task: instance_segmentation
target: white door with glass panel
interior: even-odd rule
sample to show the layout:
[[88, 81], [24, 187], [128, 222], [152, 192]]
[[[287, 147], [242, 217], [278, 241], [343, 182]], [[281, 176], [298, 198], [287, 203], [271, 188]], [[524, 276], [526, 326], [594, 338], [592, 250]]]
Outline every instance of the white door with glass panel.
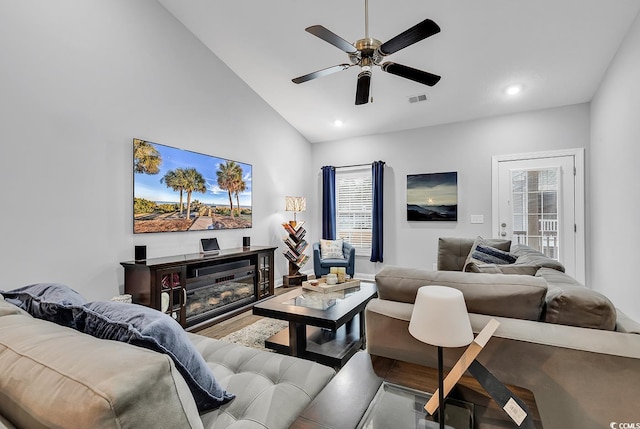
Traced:
[[582, 223], [576, 213], [576, 206], [582, 207], [582, 204], [576, 204], [576, 176], [577, 168], [575, 155], [551, 156], [538, 155], [542, 157], [514, 159], [518, 156], [503, 157], [507, 159], [494, 158], [494, 235], [510, 239], [515, 243], [525, 244], [560, 262], [565, 266], [566, 272], [584, 283], [584, 250], [578, 247], [581, 241], [577, 237], [578, 226], [582, 227]]

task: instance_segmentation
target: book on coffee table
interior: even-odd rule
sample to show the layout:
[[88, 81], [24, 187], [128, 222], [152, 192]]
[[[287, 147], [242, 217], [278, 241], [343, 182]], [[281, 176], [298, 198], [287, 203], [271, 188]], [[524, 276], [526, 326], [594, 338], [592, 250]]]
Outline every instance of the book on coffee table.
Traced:
[[354, 279], [350, 280], [340, 283], [330, 285], [326, 283], [326, 278], [314, 279], [316, 280], [303, 281], [302, 284], [303, 289], [319, 292], [325, 293], [332, 292], [358, 287], [360, 286], [360, 280]]

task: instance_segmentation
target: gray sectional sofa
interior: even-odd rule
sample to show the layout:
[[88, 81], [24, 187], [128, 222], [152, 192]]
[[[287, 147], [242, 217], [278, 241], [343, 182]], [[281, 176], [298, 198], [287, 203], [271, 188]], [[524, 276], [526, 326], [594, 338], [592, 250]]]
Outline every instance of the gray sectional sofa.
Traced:
[[74, 329], [36, 318], [6, 300], [0, 294], [0, 428], [93, 428], [181, 428], [287, 428], [311, 400], [318, 394], [334, 375], [333, 369], [309, 361], [248, 348], [188, 333], [191, 341], [223, 388], [236, 398], [213, 410], [200, 413], [184, 378], [167, 355], [121, 342], [96, 338]]
[[[467, 263], [475, 240], [463, 238], [444, 238], [439, 241], [438, 271], [393, 266], [385, 267], [376, 275], [379, 297], [370, 302], [366, 310], [367, 347], [370, 354], [436, 367], [438, 362], [436, 349], [413, 338], [407, 330], [417, 289], [429, 284], [455, 287], [463, 292], [474, 332], [479, 332], [492, 317], [501, 323], [494, 335], [477, 359], [503, 382], [533, 391], [545, 429], [619, 427], [611, 423], [640, 422], [637, 401], [640, 393], [640, 325], [616, 309], [607, 298], [585, 287], [564, 273], [562, 265], [525, 246], [506, 247], [518, 258], [511, 268], [516, 272], [523, 267], [534, 267], [528, 275], [495, 273], [496, 267], [484, 266], [479, 269], [492, 272], [461, 272]], [[445, 349], [445, 365], [451, 368], [465, 349]]]

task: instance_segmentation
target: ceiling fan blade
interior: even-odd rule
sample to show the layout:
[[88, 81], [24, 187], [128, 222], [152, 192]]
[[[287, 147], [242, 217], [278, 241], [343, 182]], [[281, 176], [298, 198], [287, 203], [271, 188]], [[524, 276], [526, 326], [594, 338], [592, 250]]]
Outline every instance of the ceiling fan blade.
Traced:
[[440, 27], [433, 21], [429, 19], [425, 19], [425, 20], [403, 32], [384, 43], [378, 48], [378, 51], [383, 57], [394, 53], [415, 43], [440, 32]]
[[342, 38], [321, 25], [315, 25], [307, 28], [304, 30], [310, 33], [331, 44], [347, 53], [352, 54], [357, 52], [357, 49], [353, 45]]
[[316, 71], [302, 76], [292, 79], [292, 82], [298, 84], [314, 79], [321, 77], [340, 71], [347, 69], [353, 65], [351, 64], [342, 64]]
[[430, 86], [434, 86], [441, 78], [440, 76], [420, 70], [392, 62], [386, 62], [381, 65], [383, 71]]
[[371, 72], [367, 70], [361, 72], [358, 76], [356, 95], [355, 104], [360, 105], [368, 103], [369, 99], [370, 88], [371, 78]]

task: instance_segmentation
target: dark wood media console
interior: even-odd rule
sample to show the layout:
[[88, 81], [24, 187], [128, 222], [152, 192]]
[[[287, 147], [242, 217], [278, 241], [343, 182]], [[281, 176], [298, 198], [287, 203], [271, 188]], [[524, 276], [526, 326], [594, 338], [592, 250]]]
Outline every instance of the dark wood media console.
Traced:
[[162, 311], [172, 316], [189, 331], [200, 329], [231, 317], [250, 308], [256, 303], [274, 294], [274, 273], [273, 268], [275, 247], [252, 246], [248, 248], [225, 249], [214, 255], [195, 253], [134, 261], [120, 262], [125, 271], [124, 292], [132, 295], [133, 302]]

